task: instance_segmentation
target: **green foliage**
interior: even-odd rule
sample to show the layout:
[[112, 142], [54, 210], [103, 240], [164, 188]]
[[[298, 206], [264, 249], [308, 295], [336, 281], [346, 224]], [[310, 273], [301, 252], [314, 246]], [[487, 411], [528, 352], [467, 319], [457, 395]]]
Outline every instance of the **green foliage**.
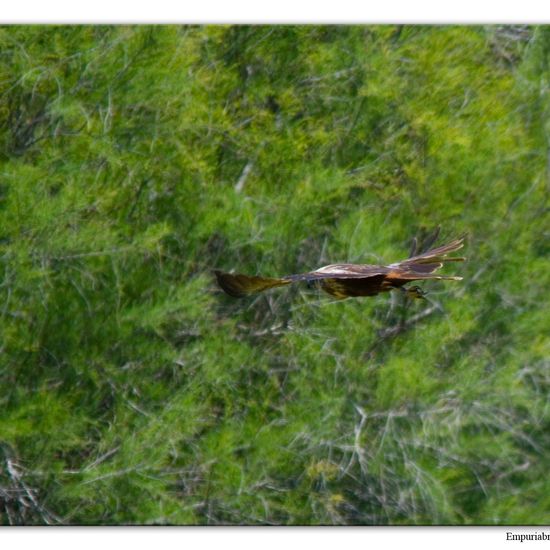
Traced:
[[[550, 447], [549, 391], [548, 146], [550, 139], [550, 35], [548, 27], [368, 26], [12, 26], [0, 28], [0, 390], [0, 514], [3, 524], [482, 524], [547, 523], [550, 506], [547, 470]], [[211, 276], [211, 268], [272, 275], [304, 271], [332, 262], [382, 263], [406, 257], [412, 240], [441, 223], [445, 240], [467, 232], [466, 263], [453, 266], [463, 283], [429, 283], [428, 303], [407, 303], [399, 294], [338, 302], [304, 287], [284, 288], [239, 302], [220, 293]]]

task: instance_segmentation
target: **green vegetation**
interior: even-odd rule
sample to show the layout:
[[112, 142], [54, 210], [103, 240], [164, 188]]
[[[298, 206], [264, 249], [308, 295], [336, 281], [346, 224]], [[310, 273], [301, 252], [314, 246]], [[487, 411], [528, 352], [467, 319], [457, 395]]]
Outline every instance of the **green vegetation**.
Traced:
[[[550, 29], [545, 27], [314, 26], [96, 27], [13, 26], [0, 28], [0, 516], [3, 524], [473, 524], [547, 523], [550, 515], [549, 225]], [[406, 258], [413, 236], [422, 236], [441, 224], [443, 242], [467, 232], [467, 263], [451, 265], [445, 272], [464, 276], [464, 282], [424, 283], [430, 302], [405, 302], [400, 295], [338, 301], [305, 286], [279, 289], [241, 301], [224, 295], [214, 284], [211, 268], [272, 275], [300, 272], [338, 261], [365, 263], [391, 262]]]

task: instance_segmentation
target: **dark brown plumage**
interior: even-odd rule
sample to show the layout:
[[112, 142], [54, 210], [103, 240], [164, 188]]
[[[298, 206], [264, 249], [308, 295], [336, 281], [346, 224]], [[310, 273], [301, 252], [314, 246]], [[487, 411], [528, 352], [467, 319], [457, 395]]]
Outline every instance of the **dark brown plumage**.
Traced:
[[315, 282], [326, 292], [338, 298], [365, 296], [373, 296], [379, 293], [401, 288], [407, 292], [411, 297], [422, 298], [424, 293], [419, 287], [415, 286], [404, 289], [404, 285], [413, 281], [434, 279], [439, 280], [461, 280], [463, 277], [434, 275], [433, 273], [443, 266], [445, 262], [464, 261], [464, 257], [446, 257], [449, 253], [462, 248], [464, 238], [454, 240], [445, 246], [441, 246], [399, 262], [384, 266], [379, 265], [333, 264], [306, 273], [273, 278], [226, 273], [214, 270], [219, 286], [228, 294], [235, 297], [240, 297], [300, 281]]

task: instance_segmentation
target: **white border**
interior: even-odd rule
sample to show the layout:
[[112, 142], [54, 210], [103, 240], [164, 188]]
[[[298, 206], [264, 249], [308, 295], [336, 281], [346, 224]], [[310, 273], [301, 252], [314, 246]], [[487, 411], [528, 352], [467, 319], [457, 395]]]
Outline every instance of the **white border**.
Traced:
[[175, 527], [93, 528], [52, 527], [16, 528], [0, 528], [0, 540], [5, 548], [17, 548], [38, 547], [45, 550], [86, 550], [130, 548], [134, 550], [156, 548], [167, 550], [222, 548], [226, 550], [289, 550], [309, 548], [321, 549], [348, 548], [355, 550], [388, 548], [449, 550], [471, 548], [497, 548], [506, 547], [510, 549], [525, 546], [541, 548], [548, 546], [546, 541], [507, 541], [507, 531], [515, 534], [540, 533], [550, 534], [550, 529], [542, 527], [343, 527], [336, 528], [322, 527], [301, 528], [297, 527], [252, 527], [248, 528], [210, 527], [197, 527], [179, 528]]
[[228, 23], [459, 23], [467, 24], [482, 23], [550, 23], [550, 3], [543, 0], [502, 1], [464, 0], [453, 2], [441, 0], [227, 0], [159, 0], [144, 2], [137, 0], [96, 0], [92, 2], [80, 2], [73, 0], [25, 0], [17, 2], [4, 1], [0, 15], [0, 22], [5, 23]]

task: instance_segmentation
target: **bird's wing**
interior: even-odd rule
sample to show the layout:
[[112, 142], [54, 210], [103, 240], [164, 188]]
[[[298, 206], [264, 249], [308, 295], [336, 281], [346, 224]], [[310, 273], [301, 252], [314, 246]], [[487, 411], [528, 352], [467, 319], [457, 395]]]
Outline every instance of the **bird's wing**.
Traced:
[[292, 281], [311, 281], [323, 279], [364, 279], [373, 277], [383, 275], [391, 271], [388, 267], [375, 265], [341, 264], [331, 264], [313, 271], [301, 274], [290, 275], [283, 278]]
[[386, 281], [400, 281], [429, 280], [454, 280], [458, 281], [464, 279], [459, 276], [451, 276], [435, 275], [431, 273], [423, 273], [416, 271], [411, 270], [409, 271], [397, 269], [389, 272], [386, 276]]
[[[438, 260], [445, 257], [450, 253], [456, 251], [464, 246], [464, 238], [462, 237], [451, 242], [446, 245], [441, 246], [427, 251], [421, 254], [414, 256], [403, 261], [398, 263], [404, 264], [403, 263], [415, 262], [421, 260]], [[453, 261], [460, 261], [456, 257]], [[446, 261], [452, 260], [447, 258]]]
[[[448, 254], [461, 248], [464, 246], [464, 238], [459, 238], [446, 245], [435, 248], [424, 253], [390, 265], [389, 267], [395, 269], [406, 272], [412, 272], [415, 274], [430, 274], [442, 267], [445, 262], [465, 261], [465, 257], [447, 257]], [[431, 277], [422, 277], [426, 279]]]
[[382, 266], [359, 265], [349, 264], [331, 264], [315, 271], [276, 278], [230, 273], [214, 270], [217, 281], [220, 287], [228, 294], [234, 297], [240, 297], [300, 281], [311, 281], [325, 279], [364, 279], [387, 274], [391, 270]]

